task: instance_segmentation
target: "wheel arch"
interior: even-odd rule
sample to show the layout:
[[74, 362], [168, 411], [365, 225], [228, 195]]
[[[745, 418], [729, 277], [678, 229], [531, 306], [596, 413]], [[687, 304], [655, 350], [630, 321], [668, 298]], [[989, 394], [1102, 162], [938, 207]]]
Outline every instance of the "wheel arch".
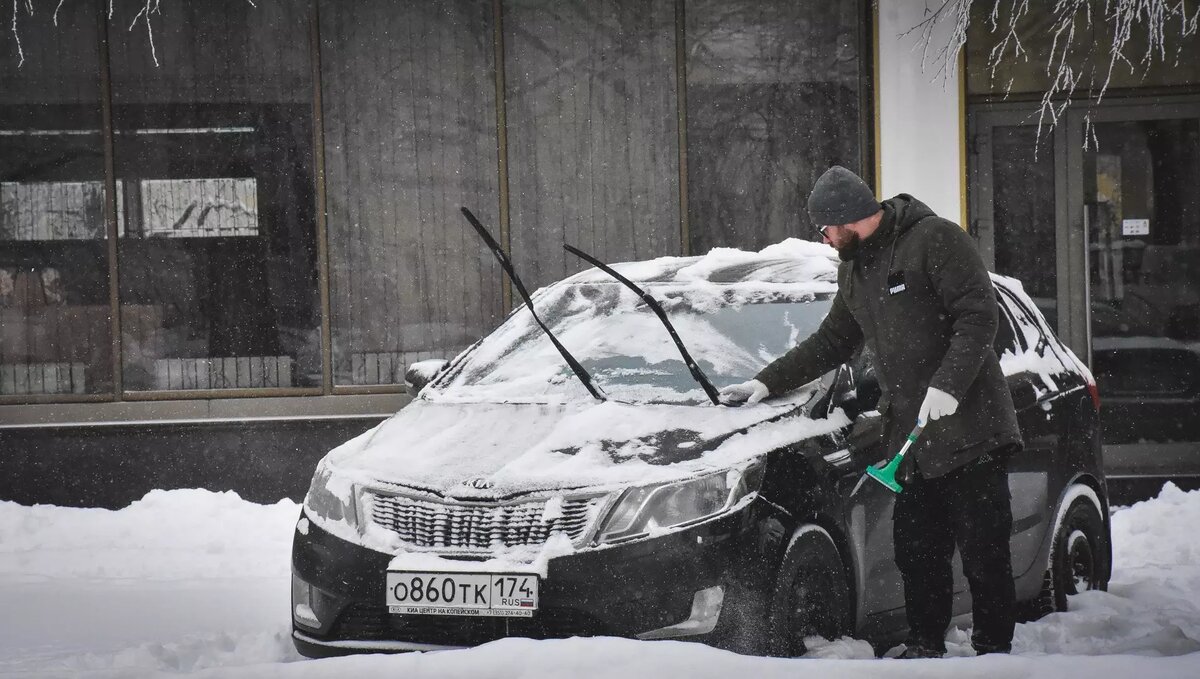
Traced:
[[852, 634], [856, 632], [860, 621], [860, 605], [858, 567], [849, 538], [842, 526], [831, 516], [821, 513], [817, 513], [798, 518], [789, 540], [782, 553], [780, 563], [780, 571], [794, 544], [805, 534], [817, 531], [829, 541], [843, 567], [849, 598], [849, 609], [846, 613], [853, 628], [846, 631]]
[[1111, 579], [1113, 558], [1112, 556], [1111, 521], [1107, 496], [1103, 483], [1093, 475], [1086, 473], [1078, 473], [1065, 485], [1060, 495], [1056, 506], [1054, 520], [1047, 534], [1044, 549], [1045, 560], [1048, 565], [1053, 557], [1054, 542], [1070, 505], [1078, 498], [1083, 497], [1090, 501], [1098, 512], [1105, 530], [1104, 541], [1104, 554], [1103, 589], [1107, 589], [1107, 583]]

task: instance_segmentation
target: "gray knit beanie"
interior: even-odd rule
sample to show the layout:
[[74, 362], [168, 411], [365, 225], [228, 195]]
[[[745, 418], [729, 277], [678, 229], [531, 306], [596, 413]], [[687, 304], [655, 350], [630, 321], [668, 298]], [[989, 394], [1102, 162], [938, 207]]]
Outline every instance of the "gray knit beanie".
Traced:
[[837, 225], [852, 223], [873, 215], [881, 209], [881, 205], [865, 182], [853, 172], [841, 166], [835, 165], [828, 170], [817, 180], [807, 201], [807, 208], [814, 226]]

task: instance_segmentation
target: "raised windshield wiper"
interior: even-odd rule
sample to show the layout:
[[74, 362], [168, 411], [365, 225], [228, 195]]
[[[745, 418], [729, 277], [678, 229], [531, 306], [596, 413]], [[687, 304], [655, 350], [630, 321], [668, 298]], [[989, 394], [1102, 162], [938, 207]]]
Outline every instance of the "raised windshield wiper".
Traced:
[[606, 397], [598, 386], [594, 385], [589, 374], [558, 340], [536, 313], [530, 296], [511, 264], [507, 256], [491, 235], [471, 212], [465, 207], [460, 207], [461, 211], [471, 225], [491, 250], [523, 299], [529, 311], [538, 325], [546, 334], [572, 370], [593, 397], [601, 401], [605, 401]]
[[565, 250], [583, 259], [618, 281], [637, 294], [652, 309], [669, 333], [694, 379], [698, 382], [714, 405], [720, 405], [718, 390], [712, 384], [703, 371], [690, 355], [678, 334], [668, 318], [665, 311], [655, 298], [640, 287], [604, 263], [573, 246], [564, 244]]

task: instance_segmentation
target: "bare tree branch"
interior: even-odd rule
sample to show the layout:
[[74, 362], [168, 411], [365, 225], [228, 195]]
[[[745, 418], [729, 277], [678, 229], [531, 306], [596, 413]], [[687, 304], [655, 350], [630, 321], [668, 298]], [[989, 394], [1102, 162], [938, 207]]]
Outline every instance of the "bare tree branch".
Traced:
[[[1038, 10], [1049, 9], [1051, 42], [1044, 68], [1049, 82], [1040, 101], [1038, 136], [1055, 128], [1080, 87], [1095, 94], [1096, 103], [1104, 99], [1118, 66], [1128, 68], [1131, 74], [1146, 74], [1155, 63], [1177, 64], [1185, 40], [1197, 33], [1200, 8], [1188, 11], [1187, 0], [1054, 0], [1037, 3]], [[957, 61], [966, 43], [974, 0], [942, 0], [933, 8], [927, 8], [925, 19], [904, 33], [919, 33], [923, 48], [922, 69], [926, 69], [930, 53], [937, 67], [933, 77], [948, 77], [955, 72]], [[1028, 28], [1031, 9], [1031, 0], [980, 0], [992, 3], [985, 25], [998, 38], [988, 56], [988, 69], [993, 80], [1002, 65], [1031, 58], [1022, 41], [1036, 29]], [[1107, 49], [1107, 68], [1095, 62], [1090, 55], [1093, 28], [1102, 24], [1111, 31], [1112, 37]], [[1125, 53], [1134, 38], [1146, 41], [1146, 49], [1136, 62]], [[949, 26], [948, 37], [935, 41], [938, 28], [944, 24]], [[1090, 115], [1085, 118], [1089, 141], [1094, 141]], [[1004, 92], [1011, 92], [1012, 80], [1004, 84]], [[1177, 30], [1171, 28], [1177, 20]]]
[[[128, 30], [132, 31], [140, 19], [145, 25], [150, 51], [156, 67], [159, 66], [154, 39], [153, 28], [150, 15], [155, 14], [162, 15], [161, 6], [161, 0], [145, 0], [145, 3], [131, 21]], [[16, 44], [18, 55], [18, 68], [24, 65], [25, 57], [18, 27], [18, 16], [20, 8], [21, 0], [12, 0], [11, 31]], [[58, 0], [52, 14], [53, 26], [58, 27], [58, 14], [66, 0]], [[25, 10], [30, 17], [35, 15], [34, 0], [24, 0]], [[114, 14], [114, 0], [108, 0], [107, 18], [112, 21]], [[245, 0], [251, 6], [257, 8], [254, 0]]]

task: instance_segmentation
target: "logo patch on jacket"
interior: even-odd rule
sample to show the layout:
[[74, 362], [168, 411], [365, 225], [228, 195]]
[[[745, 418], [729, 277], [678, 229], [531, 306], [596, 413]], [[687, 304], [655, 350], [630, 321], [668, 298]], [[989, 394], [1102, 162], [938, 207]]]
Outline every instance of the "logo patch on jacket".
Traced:
[[904, 271], [896, 271], [888, 275], [887, 284], [889, 295], [894, 295], [904, 291], [906, 288]]

